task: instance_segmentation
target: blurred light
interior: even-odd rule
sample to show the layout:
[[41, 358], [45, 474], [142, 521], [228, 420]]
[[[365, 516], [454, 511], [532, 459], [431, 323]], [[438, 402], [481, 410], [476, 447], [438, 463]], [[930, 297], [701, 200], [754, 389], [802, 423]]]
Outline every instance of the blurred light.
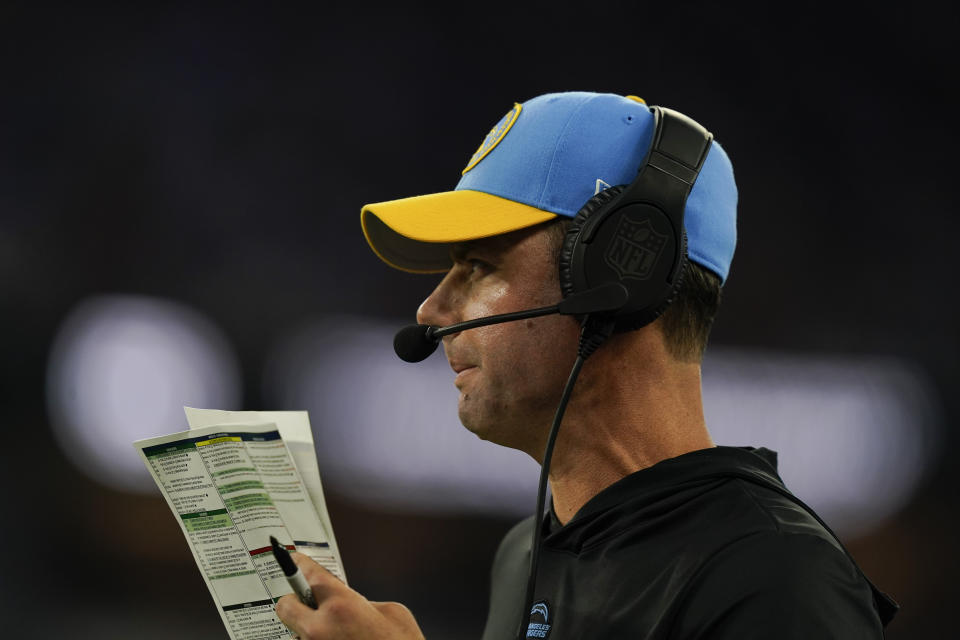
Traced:
[[939, 442], [942, 417], [939, 404], [924, 373], [901, 360], [877, 356], [799, 355], [725, 348], [709, 350], [704, 363], [704, 404], [707, 423], [715, 441], [722, 444], [764, 446], [779, 453], [779, 472], [789, 489], [817, 511], [837, 531], [853, 537], [873, 528], [907, 502], [927, 469], [932, 467]]
[[[527, 455], [481, 441], [459, 424], [453, 376], [441, 352], [416, 365], [401, 362], [392, 351], [393, 334], [404, 322], [393, 324], [349, 317], [325, 319], [285, 339], [274, 352], [267, 369], [265, 396], [285, 409], [309, 409], [322, 476], [330, 487], [358, 502], [383, 507], [412, 508], [423, 511], [472, 511], [521, 516], [532, 512], [539, 466]], [[780, 471], [788, 487], [844, 535], [857, 535], [896, 510], [910, 497], [933, 456], [941, 416], [924, 377], [898, 360], [833, 356], [803, 358], [779, 353], [727, 349], [711, 349], [704, 365], [704, 405], [710, 431], [717, 444], [763, 446], [779, 451]]]
[[198, 312], [173, 301], [145, 297], [116, 295], [90, 298], [77, 305], [64, 320], [53, 343], [47, 369], [47, 405], [55, 435], [67, 457], [92, 478], [120, 490], [155, 492], [155, 485], [131, 444], [134, 440], [188, 429], [182, 406], [229, 408], [239, 404], [241, 387], [238, 362], [224, 335]]

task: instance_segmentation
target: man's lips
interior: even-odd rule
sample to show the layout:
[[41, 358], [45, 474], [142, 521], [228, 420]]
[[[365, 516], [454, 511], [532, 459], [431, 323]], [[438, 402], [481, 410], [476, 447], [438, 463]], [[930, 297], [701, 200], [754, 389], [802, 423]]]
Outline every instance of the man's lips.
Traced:
[[454, 362], [450, 362], [450, 365], [454, 372], [458, 374], [468, 369], [476, 367], [475, 365], [463, 363]]
[[451, 362], [451, 367], [457, 375], [453, 383], [458, 387], [464, 378], [477, 368], [475, 365], [465, 363]]

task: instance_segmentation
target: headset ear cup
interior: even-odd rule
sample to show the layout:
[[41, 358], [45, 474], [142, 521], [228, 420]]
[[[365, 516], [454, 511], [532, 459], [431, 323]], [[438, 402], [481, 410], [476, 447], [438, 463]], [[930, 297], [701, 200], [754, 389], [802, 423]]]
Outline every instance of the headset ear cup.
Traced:
[[683, 231], [681, 262], [669, 294], [656, 306], [644, 312], [622, 316], [617, 319], [615, 331], [620, 332], [638, 329], [651, 323], [663, 314], [675, 299], [681, 288], [687, 272], [688, 260], [686, 249], [686, 230]]
[[[559, 277], [562, 295], [566, 298], [575, 292], [574, 278], [572, 260], [581, 231], [588, 220], [597, 215], [602, 215], [602, 209], [626, 189], [626, 185], [618, 185], [607, 189], [597, 194], [588, 201], [571, 221], [564, 238], [559, 257]], [[681, 247], [681, 263], [669, 295], [654, 306], [639, 312], [617, 314], [615, 331], [619, 332], [637, 329], [649, 324], [661, 315], [673, 301], [681, 287], [687, 266], [686, 233], [684, 229]], [[581, 264], [578, 269], [584, 269]]]
[[559, 256], [559, 278], [562, 294], [565, 299], [574, 292], [574, 278], [571, 269], [571, 263], [574, 250], [584, 224], [625, 189], [625, 185], [618, 185], [606, 189], [596, 194], [582, 206], [576, 216], [572, 219], [566, 232]]

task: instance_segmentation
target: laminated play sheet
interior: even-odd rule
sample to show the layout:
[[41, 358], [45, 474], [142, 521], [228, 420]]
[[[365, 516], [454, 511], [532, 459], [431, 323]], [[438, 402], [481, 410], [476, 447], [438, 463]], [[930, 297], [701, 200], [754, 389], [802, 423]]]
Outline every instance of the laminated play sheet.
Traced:
[[[275, 536], [286, 548], [306, 554], [345, 582], [345, 576], [323, 500], [309, 426], [305, 412], [237, 413], [188, 410], [191, 426], [222, 418], [224, 422], [135, 442], [136, 447], [178, 521], [232, 640], [263, 640], [295, 637], [274, 614], [276, 599], [292, 591], [271, 552], [269, 536]], [[285, 430], [295, 442], [289, 448], [275, 420], [271, 422], [244, 422], [240, 420], [271, 415], [288, 424]], [[307, 457], [309, 484], [301, 474], [291, 449], [299, 450], [297, 458]]]

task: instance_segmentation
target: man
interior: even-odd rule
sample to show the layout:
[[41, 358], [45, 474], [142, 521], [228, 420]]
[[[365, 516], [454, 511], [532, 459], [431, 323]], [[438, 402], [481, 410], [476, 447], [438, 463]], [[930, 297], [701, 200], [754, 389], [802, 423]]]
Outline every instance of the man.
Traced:
[[[583, 363], [565, 411], [548, 472], [553, 504], [544, 518], [532, 599], [525, 598], [535, 518], [524, 521], [508, 533], [495, 556], [489, 614], [483, 640], [507, 638], [877, 638], [897, 606], [870, 584], [823, 523], [785, 489], [776, 472], [776, 454], [763, 449], [715, 447], [702, 411], [700, 362], [734, 250], [737, 192], [730, 163], [723, 149], [708, 136], [682, 207], [689, 262], [666, 310], [651, 322], [618, 317], [616, 331]], [[370, 205], [362, 209], [363, 230], [373, 250], [390, 265], [411, 271], [446, 273], [416, 313], [418, 323], [442, 327], [481, 317], [554, 305], [572, 286], [561, 273], [570, 266], [571, 240], [591, 217], [571, 219], [592, 196], [590, 211], [616, 198], [609, 186], [631, 184], [652, 153], [658, 115], [639, 98], [576, 92], [540, 96], [514, 108], [495, 126], [466, 166], [456, 191]], [[548, 435], [580, 342], [582, 317], [550, 315], [450, 333], [441, 339], [459, 391], [458, 413], [463, 425], [484, 440], [524, 451], [543, 464]], [[412, 613], [396, 603], [370, 603], [302, 556], [297, 559], [313, 586], [320, 607], [314, 612], [287, 595], [277, 604], [280, 617], [304, 638], [421, 638]], [[632, 244], [601, 256], [615, 272], [642, 281], [668, 242], [655, 229], [634, 223], [620, 234]]]

